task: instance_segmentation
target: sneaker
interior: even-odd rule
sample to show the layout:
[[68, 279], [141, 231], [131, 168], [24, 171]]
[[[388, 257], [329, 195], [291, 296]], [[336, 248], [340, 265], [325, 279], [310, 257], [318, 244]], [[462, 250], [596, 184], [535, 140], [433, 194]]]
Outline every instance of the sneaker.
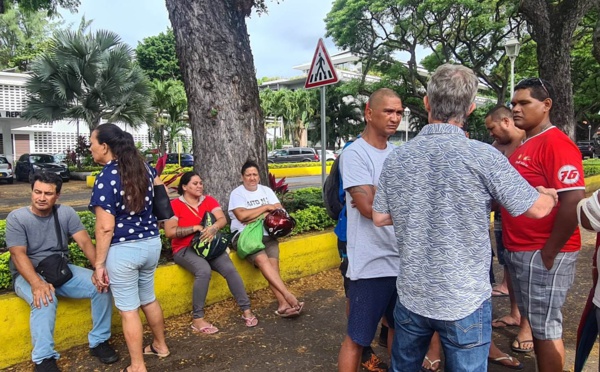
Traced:
[[60, 372], [60, 370], [57, 365], [56, 363], [56, 359], [54, 358], [48, 358], [43, 360], [40, 364], [36, 364], [35, 367], [35, 372]]
[[361, 358], [361, 363], [362, 367], [363, 367], [369, 371], [376, 372], [387, 372], [388, 368], [387, 364], [380, 360], [375, 353], [370, 353], [370, 356], [365, 356]]
[[104, 341], [94, 348], [90, 348], [90, 354], [98, 358], [102, 363], [109, 364], [116, 362], [119, 358], [117, 352], [109, 345], [108, 341]]

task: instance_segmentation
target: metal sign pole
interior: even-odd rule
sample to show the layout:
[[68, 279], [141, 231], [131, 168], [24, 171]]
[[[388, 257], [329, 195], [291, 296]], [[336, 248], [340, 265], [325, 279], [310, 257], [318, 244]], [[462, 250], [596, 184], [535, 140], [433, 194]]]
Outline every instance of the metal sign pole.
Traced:
[[325, 100], [326, 94], [326, 86], [322, 86], [321, 89], [321, 152], [322, 174], [322, 187], [324, 187], [325, 180], [327, 175], [326, 172], [326, 113], [326, 109], [325, 105], [326, 99]]

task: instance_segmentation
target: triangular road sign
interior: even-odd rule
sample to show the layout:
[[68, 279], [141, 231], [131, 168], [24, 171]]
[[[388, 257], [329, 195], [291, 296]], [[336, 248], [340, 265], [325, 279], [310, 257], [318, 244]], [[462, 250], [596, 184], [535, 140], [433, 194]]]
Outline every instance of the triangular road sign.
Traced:
[[319, 39], [307, 78], [305, 84], [305, 89], [317, 87], [336, 83], [339, 81], [334, 67], [329, 57], [322, 39]]

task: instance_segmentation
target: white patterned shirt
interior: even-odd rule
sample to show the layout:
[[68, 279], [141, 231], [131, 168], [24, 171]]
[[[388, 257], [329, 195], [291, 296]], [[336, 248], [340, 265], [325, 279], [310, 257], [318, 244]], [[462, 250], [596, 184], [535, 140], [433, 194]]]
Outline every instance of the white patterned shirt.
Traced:
[[431, 319], [452, 321], [464, 318], [474, 312], [491, 294], [489, 271], [491, 256], [489, 233], [489, 216], [492, 200], [496, 200], [513, 215], [520, 215], [527, 211], [539, 197], [539, 193], [523, 179], [509, 163], [506, 157], [489, 145], [475, 140], [469, 140], [459, 127], [449, 124], [429, 124], [413, 139], [390, 154], [384, 164], [374, 202], [373, 209], [377, 212], [391, 215], [400, 258], [397, 283], [399, 301], [410, 311]]

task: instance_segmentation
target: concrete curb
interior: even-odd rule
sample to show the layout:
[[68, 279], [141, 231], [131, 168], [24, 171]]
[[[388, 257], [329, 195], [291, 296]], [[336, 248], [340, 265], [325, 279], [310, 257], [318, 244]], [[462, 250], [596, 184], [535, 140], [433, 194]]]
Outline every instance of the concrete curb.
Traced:
[[[280, 265], [281, 277], [285, 281], [312, 275], [339, 266], [336, 236], [332, 231], [314, 233], [288, 239], [280, 243]], [[0, 355], [0, 369], [25, 361], [30, 360], [31, 346], [29, 324], [29, 308], [23, 300], [12, 293], [0, 296], [0, 338], [3, 351]], [[155, 276], [155, 290], [166, 318], [191, 311], [191, 305], [193, 276], [176, 264], [172, 263], [158, 267]], [[87, 334], [91, 327], [90, 301], [60, 298], [55, 329], [55, 342], [57, 351], [64, 350], [74, 346], [87, 343]], [[247, 262], [239, 259], [235, 253], [230, 253], [232, 260], [244, 282], [247, 292], [252, 292], [269, 286], [261, 273]], [[225, 280], [219, 275], [213, 272], [210, 283], [206, 305], [232, 297]], [[113, 306], [113, 333], [122, 333], [119, 312]]]

